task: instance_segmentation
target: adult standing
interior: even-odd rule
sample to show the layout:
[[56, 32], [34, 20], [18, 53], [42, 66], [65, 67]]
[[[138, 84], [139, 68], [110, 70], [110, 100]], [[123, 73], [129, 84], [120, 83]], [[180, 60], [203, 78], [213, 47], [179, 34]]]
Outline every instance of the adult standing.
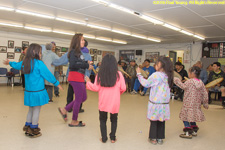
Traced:
[[75, 100], [70, 103], [64, 108], [58, 108], [65, 122], [66, 120], [67, 122], [67, 111], [73, 109], [73, 115], [71, 123], [68, 125], [71, 127], [82, 127], [86, 125], [81, 121], [78, 121], [78, 116], [79, 110], [81, 103], [85, 101], [87, 99], [86, 88], [84, 79], [85, 71], [86, 69], [90, 70], [94, 67], [90, 64], [93, 62], [89, 61], [85, 61], [80, 48], [84, 47], [85, 42], [84, 39], [83, 34], [75, 34], [72, 39], [68, 54], [69, 62], [69, 70], [70, 68], [68, 79], [69, 82], [73, 88], [75, 95]]
[[[59, 59], [59, 56], [55, 54], [52, 50], [52, 45], [51, 43], [47, 43], [46, 46], [46, 51], [43, 52], [42, 60], [53, 75], [54, 75], [55, 67], [56, 66], [52, 66], [52, 62], [56, 59]], [[45, 85], [47, 92], [49, 96], [49, 102], [53, 102], [53, 86], [55, 86], [51, 83], [45, 80]]]
[[[28, 48], [28, 46], [25, 46], [21, 49], [23, 50], [20, 56], [19, 61], [20, 62], [24, 60], [26, 53], [26, 52]], [[22, 86], [25, 90], [25, 81], [24, 74], [21, 72]]]

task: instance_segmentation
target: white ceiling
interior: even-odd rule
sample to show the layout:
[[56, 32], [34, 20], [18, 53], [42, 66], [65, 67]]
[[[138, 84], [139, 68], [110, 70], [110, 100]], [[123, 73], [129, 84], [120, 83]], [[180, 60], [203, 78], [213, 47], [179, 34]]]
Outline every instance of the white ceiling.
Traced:
[[[75, 20], [79, 20], [83, 22], [86, 20], [90, 23], [128, 32], [147, 36], [159, 39], [161, 39], [161, 43], [170, 43], [185, 42], [198, 41], [198, 39], [164, 27], [159, 25], [155, 25], [147, 21], [130, 14], [99, 4], [90, 0], [0, 0], [0, 6], [5, 6], [28, 11]], [[212, 5], [208, 6], [186, 5], [153, 5], [152, 0], [110, 0], [110, 2], [129, 8], [171, 24], [196, 34], [204, 36], [207, 41], [225, 41], [225, 5]], [[128, 45], [150, 44], [155, 43], [150, 41], [129, 36], [91, 28], [85, 26], [73, 24], [31, 16], [20, 14], [14, 12], [0, 11], [0, 20], [16, 22], [26, 25], [32, 25], [46, 27], [54, 29], [59, 29], [65, 31], [71, 31], [94, 35], [97, 37], [105, 37], [126, 41]], [[9, 27], [0, 26], [0, 31], [10, 31], [28, 34], [46, 35], [47, 36], [60, 38], [71, 39], [71, 36], [67, 35], [62, 35], [54, 33], [43, 33], [36, 31], [31, 31], [23, 29], [17, 29]], [[88, 39], [88, 41], [102, 44], [117, 45], [119, 44]]]

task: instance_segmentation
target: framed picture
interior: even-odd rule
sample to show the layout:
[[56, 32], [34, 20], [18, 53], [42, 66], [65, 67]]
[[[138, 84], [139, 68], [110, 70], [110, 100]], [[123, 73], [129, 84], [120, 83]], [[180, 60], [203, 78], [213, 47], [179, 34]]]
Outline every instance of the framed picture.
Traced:
[[159, 52], [146, 52], [145, 58], [150, 60], [150, 63], [155, 63], [157, 60], [160, 54]]
[[28, 47], [29, 45], [29, 41], [22, 41], [22, 47]]
[[94, 49], [90, 49], [90, 55], [93, 55], [94, 53]]
[[7, 59], [14, 59], [15, 55], [16, 54], [12, 52], [8, 52], [7, 55]]
[[22, 49], [21, 47], [15, 47], [14, 52], [17, 53], [21, 53]]
[[93, 62], [94, 60], [94, 56], [91, 56], [92, 60]]
[[61, 48], [61, 52], [67, 52], [69, 48], [63, 47]]
[[14, 41], [8, 40], [8, 48], [14, 48]]
[[5, 46], [0, 46], [0, 53], [6, 53], [7, 51], [7, 47]]
[[94, 55], [94, 61], [97, 61], [97, 55]]
[[102, 55], [102, 51], [100, 50], [98, 50], [98, 55]]
[[94, 50], [94, 54], [97, 54], [97, 51], [99, 50], [95, 49]]

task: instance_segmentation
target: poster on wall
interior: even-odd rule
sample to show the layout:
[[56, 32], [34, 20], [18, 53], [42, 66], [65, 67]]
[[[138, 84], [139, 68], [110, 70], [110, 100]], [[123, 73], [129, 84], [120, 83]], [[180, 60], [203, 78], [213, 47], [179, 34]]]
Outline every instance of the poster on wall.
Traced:
[[14, 48], [14, 41], [8, 40], [8, 48]]
[[8, 52], [7, 55], [7, 59], [14, 59], [15, 55], [16, 54], [12, 52]]
[[150, 63], [155, 63], [157, 60], [160, 54], [159, 52], [146, 52], [145, 58], [150, 60]]
[[61, 51], [61, 47], [60, 46], [56, 46], [55, 50], [56, 52], [60, 52]]
[[90, 55], [93, 55], [94, 53], [94, 49], [91, 48], [90, 51]]
[[107, 54], [113, 54], [111, 55], [115, 56], [115, 52], [111, 51], [103, 51], [102, 54], [102, 58]]
[[190, 54], [188, 50], [184, 52], [184, 63], [190, 63]]
[[61, 52], [67, 52], [69, 48], [63, 47], [61, 48]]
[[22, 47], [28, 47], [29, 45], [29, 41], [22, 41]]
[[178, 57], [178, 61], [182, 63], [183, 65], [183, 62], [182, 59], [183, 61], [182, 57]]
[[14, 52], [17, 53], [21, 53], [22, 49], [21, 47], [15, 47]]
[[102, 55], [102, 51], [100, 50], [98, 50], [98, 55]]
[[0, 53], [6, 53], [7, 51], [7, 47], [5, 46], [0, 46]]

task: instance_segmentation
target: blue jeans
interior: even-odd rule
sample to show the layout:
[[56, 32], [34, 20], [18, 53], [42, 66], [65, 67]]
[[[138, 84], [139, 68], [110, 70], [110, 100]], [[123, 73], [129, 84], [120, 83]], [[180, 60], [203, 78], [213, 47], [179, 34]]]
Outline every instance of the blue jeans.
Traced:
[[[140, 83], [138, 79], [138, 78], [135, 79], [134, 88], [133, 89], [137, 92], [141, 84]], [[144, 94], [145, 94], [148, 88], [143, 87], [145, 88], [143, 90]]]
[[[59, 88], [56, 86], [54, 86], [54, 93], [55, 95], [59, 95]], [[59, 73], [60, 72], [56, 71], [55, 70], [54, 75], [57, 81], [58, 79], [59, 81]]]
[[196, 122], [193, 122], [183, 121], [185, 127], [189, 127], [190, 128], [192, 126], [196, 126]]

